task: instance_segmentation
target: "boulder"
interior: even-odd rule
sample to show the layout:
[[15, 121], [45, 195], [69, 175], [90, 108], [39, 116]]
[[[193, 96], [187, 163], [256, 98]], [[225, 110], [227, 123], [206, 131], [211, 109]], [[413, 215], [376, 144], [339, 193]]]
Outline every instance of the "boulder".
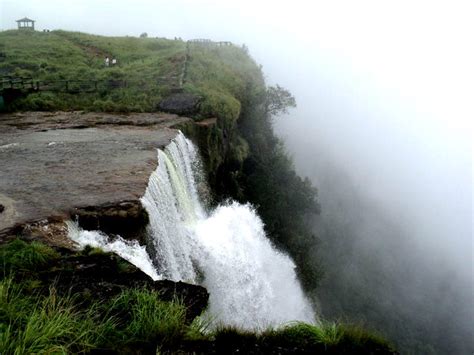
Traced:
[[197, 112], [202, 98], [196, 95], [188, 93], [175, 93], [162, 100], [159, 104], [159, 109], [165, 112], [172, 113], [180, 115], [186, 115], [193, 114]]

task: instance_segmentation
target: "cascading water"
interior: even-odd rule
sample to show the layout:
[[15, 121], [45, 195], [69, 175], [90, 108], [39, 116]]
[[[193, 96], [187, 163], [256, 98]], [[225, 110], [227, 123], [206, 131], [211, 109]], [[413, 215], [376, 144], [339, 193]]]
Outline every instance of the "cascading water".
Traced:
[[[180, 133], [163, 151], [158, 149], [158, 168], [152, 173], [147, 190], [141, 201], [148, 213], [150, 221], [148, 229], [149, 243], [154, 249], [153, 263], [160, 278], [164, 278], [202, 284], [210, 292], [209, 313], [218, 323], [256, 329], [272, 326], [295, 320], [315, 322], [314, 313], [302, 290], [296, 277], [294, 264], [289, 257], [277, 251], [271, 244], [265, 235], [262, 221], [250, 205], [242, 205], [234, 202], [219, 206], [208, 215], [203, 208], [197, 190], [196, 178], [202, 179], [197, 151], [192, 143]], [[126, 258], [149, 274], [150, 263], [144, 259], [136, 263], [132, 257]], [[81, 231], [74, 239], [97, 239], [96, 235], [85, 237], [81, 233], [98, 233]], [[127, 244], [131, 252], [138, 252]]]
[[136, 266], [151, 277], [153, 280], [157, 280], [161, 278], [157, 273], [149, 256], [145, 248], [139, 245], [138, 241], [127, 241], [120, 237], [110, 240], [108, 236], [98, 231], [87, 231], [80, 229], [76, 223], [68, 222], [68, 231], [69, 237], [77, 243], [82, 246], [88, 245], [94, 247], [99, 248], [107, 252], [111, 252], [115, 253]]
[[263, 224], [253, 208], [248, 205], [233, 203], [221, 206], [208, 215], [204, 211], [197, 192], [195, 177], [201, 177], [200, 165], [197, 153], [192, 143], [180, 133], [172, 143], [163, 151], [158, 152], [159, 165], [156, 171], [151, 175], [149, 185], [142, 200], [150, 218], [149, 234], [155, 247], [160, 274], [170, 279], [202, 283], [210, 292], [210, 313], [223, 323], [236, 325], [250, 328], [274, 325], [293, 320], [314, 321], [313, 312], [297, 281], [293, 262], [287, 257], [274, 249], [264, 234]]

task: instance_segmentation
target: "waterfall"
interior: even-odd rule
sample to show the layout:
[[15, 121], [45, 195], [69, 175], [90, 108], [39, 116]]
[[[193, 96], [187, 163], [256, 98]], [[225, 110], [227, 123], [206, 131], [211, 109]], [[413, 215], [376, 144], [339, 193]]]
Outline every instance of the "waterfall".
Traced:
[[[207, 288], [210, 294], [208, 314], [219, 323], [250, 329], [261, 329], [296, 320], [310, 322], [315, 322], [313, 310], [304, 294], [296, 276], [294, 263], [288, 256], [276, 250], [265, 235], [263, 223], [252, 206], [231, 202], [224, 204], [209, 212], [202, 205], [198, 191], [198, 183], [203, 180], [198, 153], [192, 143], [181, 132], [163, 151], [158, 149], [158, 167], [151, 175], [147, 189], [141, 201], [148, 213], [150, 222], [148, 228], [149, 247], [153, 249], [153, 264], [156, 274], [161, 278], [200, 284]], [[133, 258], [127, 258], [149, 274], [151, 261], [145, 257], [136, 264]], [[136, 246], [127, 244], [128, 250], [137, 253]]]

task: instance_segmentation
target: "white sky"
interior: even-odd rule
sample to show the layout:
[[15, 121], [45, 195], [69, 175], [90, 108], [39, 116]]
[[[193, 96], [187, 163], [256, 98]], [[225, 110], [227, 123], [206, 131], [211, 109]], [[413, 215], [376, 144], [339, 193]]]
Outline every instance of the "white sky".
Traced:
[[452, 243], [453, 250], [464, 249], [472, 236], [472, 138], [474, 114], [474, 1], [365, 1], [301, 1], [145, 0], [126, 1], [74, 0], [0, 0], [0, 29], [14, 28], [16, 19], [26, 16], [36, 20], [38, 28], [75, 30], [106, 35], [138, 35], [144, 31], [153, 36], [216, 39], [248, 44], [251, 53], [263, 67], [270, 83], [277, 82], [294, 92], [299, 108], [277, 125], [294, 153], [298, 166], [304, 173], [307, 163], [298, 158], [299, 150], [316, 149], [315, 141], [350, 171], [358, 183], [367, 185], [370, 193], [406, 211], [425, 229], [434, 221], [443, 245]]

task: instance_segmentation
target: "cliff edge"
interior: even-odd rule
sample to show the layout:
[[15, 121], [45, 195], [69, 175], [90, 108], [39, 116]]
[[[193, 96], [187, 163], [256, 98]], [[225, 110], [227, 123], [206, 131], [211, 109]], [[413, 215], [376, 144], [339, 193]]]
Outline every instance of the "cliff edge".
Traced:
[[38, 223], [47, 219], [59, 221], [79, 216], [80, 222], [91, 229], [101, 224], [105, 232], [120, 232], [125, 235], [135, 233], [147, 223], [136, 223], [133, 227], [133, 221], [143, 222], [145, 218], [139, 199], [144, 195], [150, 174], [157, 168], [157, 149], [166, 146], [176, 135], [178, 131], [170, 127], [189, 121], [184, 117], [162, 113], [146, 114], [126, 114], [63, 112], [48, 113], [34, 112], [0, 115], [0, 159], [2, 167], [0, 171], [0, 235], [11, 233], [27, 224]]

